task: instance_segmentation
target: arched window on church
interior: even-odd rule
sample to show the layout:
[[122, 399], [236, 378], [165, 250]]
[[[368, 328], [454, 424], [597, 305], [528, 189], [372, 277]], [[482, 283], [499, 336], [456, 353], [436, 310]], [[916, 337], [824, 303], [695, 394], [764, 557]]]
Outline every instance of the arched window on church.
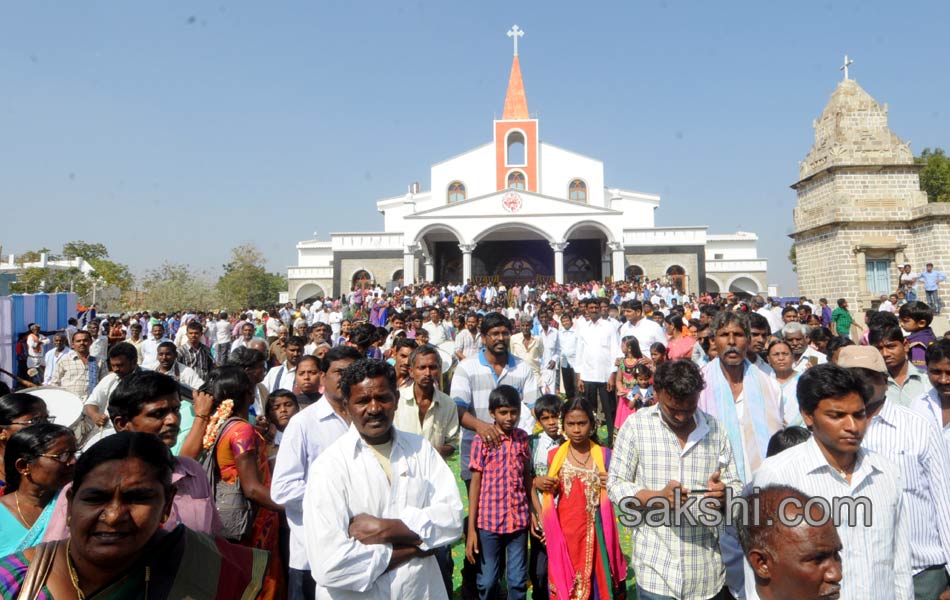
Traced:
[[464, 184], [458, 181], [454, 181], [448, 187], [447, 195], [448, 197], [448, 202], [451, 203], [462, 201], [466, 199], [466, 190]]
[[526, 179], [524, 173], [517, 171], [513, 171], [508, 175], [507, 182], [507, 187], [511, 189], [526, 190]]
[[569, 200], [578, 202], [585, 203], [587, 202], [587, 187], [585, 182], [580, 179], [573, 179], [569, 186]]
[[522, 166], [526, 165], [525, 135], [519, 131], [513, 131], [508, 134], [506, 142], [506, 165], [511, 166]]

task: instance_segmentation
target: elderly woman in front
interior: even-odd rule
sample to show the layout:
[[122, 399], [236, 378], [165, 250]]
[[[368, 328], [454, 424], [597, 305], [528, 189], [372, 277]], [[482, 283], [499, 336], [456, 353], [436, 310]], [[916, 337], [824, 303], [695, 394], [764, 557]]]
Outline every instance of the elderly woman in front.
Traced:
[[191, 597], [224, 600], [256, 597], [267, 562], [267, 553], [213, 539], [180, 526], [171, 532], [164, 532], [160, 526], [169, 514], [175, 489], [171, 483], [172, 457], [166, 445], [155, 434], [120, 432], [97, 443], [81, 457], [76, 465], [68, 502], [70, 537], [66, 540], [47, 543], [0, 558], [0, 597], [5, 600], [17, 598], [100, 600], [115, 598], [136, 598], [155, 599]]

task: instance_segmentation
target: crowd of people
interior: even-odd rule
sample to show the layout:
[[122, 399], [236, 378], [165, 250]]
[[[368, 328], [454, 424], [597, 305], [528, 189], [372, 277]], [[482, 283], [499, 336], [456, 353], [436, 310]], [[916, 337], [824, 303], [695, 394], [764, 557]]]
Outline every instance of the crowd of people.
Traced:
[[[684, 295], [673, 280], [574, 283], [418, 285], [390, 290], [356, 287], [342, 297], [231, 313], [211, 311], [145, 312], [91, 318], [59, 332], [30, 331], [17, 390], [0, 397], [0, 598], [449, 598], [620, 599], [950, 599], [950, 339], [931, 330], [936, 307], [899, 293], [856, 322], [845, 299], [785, 303], [761, 297]], [[64, 388], [83, 405], [75, 423], [61, 422], [31, 386]], [[845, 506], [844, 514], [823, 515], [820, 500]], [[457, 566], [451, 551], [463, 539], [463, 558]]]

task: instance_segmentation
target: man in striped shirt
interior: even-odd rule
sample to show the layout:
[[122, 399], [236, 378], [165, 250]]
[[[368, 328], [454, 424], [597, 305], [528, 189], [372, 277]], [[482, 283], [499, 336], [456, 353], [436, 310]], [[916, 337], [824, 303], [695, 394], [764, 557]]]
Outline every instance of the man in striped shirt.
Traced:
[[841, 349], [837, 364], [850, 369], [873, 389], [874, 393], [866, 408], [870, 421], [862, 445], [890, 459], [900, 468], [910, 519], [911, 564], [914, 576], [915, 595], [919, 599], [936, 598], [949, 587], [948, 568], [950, 564], [950, 465], [939, 432], [926, 418], [886, 398], [888, 386], [888, 369], [878, 350], [868, 346], [849, 346]]
[[[833, 514], [844, 549], [842, 555], [843, 572], [841, 600], [912, 600], [914, 596], [911, 565], [908, 502], [898, 467], [884, 456], [860, 446], [868, 425], [866, 405], [872, 394], [850, 370], [832, 364], [811, 367], [801, 377], [798, 387], [798, 399], [805, 424], [813, 431], [812, 439], [765, 460], [754, 476], [753, 487], [781, 484], [792, 486], [811, 496], [824, 498], [829, 504], [835, 499], [838, 508]], [[752, 586], [746, 585], [747, 600], [754, 599]]]

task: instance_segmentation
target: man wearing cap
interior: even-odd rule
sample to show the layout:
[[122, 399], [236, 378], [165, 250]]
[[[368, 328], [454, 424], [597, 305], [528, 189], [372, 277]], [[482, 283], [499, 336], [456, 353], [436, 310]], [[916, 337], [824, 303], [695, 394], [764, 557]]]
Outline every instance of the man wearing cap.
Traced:
[[950, 587], [950, 476], [950, 464], [939, 432], [932, 422], [914, 411], [886, 398], [888, 387], [888, 369], [880, 352], [869, 346], [849, 346], [841, 349], [837, 365], [850, 369], [873, 390], [873, 396], [865, 406], [869, 422], [862, 446], [890, 459], [900, 468], [910, 519], [909, 527], [912, 571], [916, 598], [935, 598]]

